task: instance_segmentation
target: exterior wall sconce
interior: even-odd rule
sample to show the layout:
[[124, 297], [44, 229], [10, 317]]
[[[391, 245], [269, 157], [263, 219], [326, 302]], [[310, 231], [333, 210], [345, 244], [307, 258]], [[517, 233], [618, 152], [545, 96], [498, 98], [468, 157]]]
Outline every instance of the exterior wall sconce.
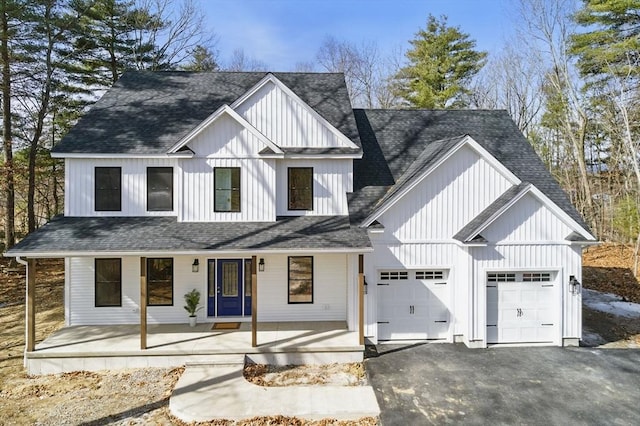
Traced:
[[581, 290], [581, 284], [576, 278], [574, 275], [571, 275], [569, 281], [570, 288], [570, 292], [573, 294], [579, 294]]
[[260, 272], [264, 272], [265, 270], [265, 265], [264, 258], [260, 258], [258, 265], [258, 268]]
[[199, 259], [195, 258], [192, 264], [192, 272], [197, 273], [199, 270]]

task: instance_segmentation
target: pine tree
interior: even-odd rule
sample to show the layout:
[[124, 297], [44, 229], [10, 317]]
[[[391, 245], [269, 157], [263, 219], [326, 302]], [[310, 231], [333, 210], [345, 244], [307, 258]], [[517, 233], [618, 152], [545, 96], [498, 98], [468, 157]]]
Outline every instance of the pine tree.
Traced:
[[577, 12], [574, 18], [576, 22], [586, 28], [585, 32], [572, 35], [571, 40], [571, 53], [578, 57], [578, 67], [581, 74], [593, 78], [593, 83], [601, 83], [610, 76], [639, 78], [640, 72], [640, 0], [584, 0], [583, 8]]
[[465, 106], [464, 95], [469, 93], [468, 85], [472, 77], [476, 75], [485, 64], [487, 53], [475, 50], [475, 41], [471, 39], [457, 27], [448, 27], [445, 15], [438, 21], [434, 16], [429, 15], [426, 28], [418, 31], [414, 39], [410, 41], [412, 48], [405, 54], [409, 64], [403, 68], [395, 75], [395, 88], [397, 95], [406, 100], [409, 106], [420, 108], [449, 108]]

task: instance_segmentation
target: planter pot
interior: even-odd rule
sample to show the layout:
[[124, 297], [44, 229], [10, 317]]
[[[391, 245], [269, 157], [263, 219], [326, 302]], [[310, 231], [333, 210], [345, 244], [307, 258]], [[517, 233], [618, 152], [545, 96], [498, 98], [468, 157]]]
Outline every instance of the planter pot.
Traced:
[[191, 327], [195, 327], [197, 323], [197, 317], [195, 316], [190, 316], [189, 319], [189, 324]]

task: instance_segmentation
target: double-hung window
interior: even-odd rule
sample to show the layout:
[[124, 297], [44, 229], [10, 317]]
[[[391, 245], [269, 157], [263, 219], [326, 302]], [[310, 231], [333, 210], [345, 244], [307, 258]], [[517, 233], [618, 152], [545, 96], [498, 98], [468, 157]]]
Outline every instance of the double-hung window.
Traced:
[[95, 211], [121, 211], [121, 167], [95, 167]]
[[313, 303], [313, 256], [288, 256], [288, 304], [301, 303]]
[[288, 210], [313, 210], [313, 168], [309, 167], [292, 167], [288, 169]]
[[121, 259], [117, 258], [103, 259], [105, 258], [95, 259], [95, 307], [117, 307], [122, 306], [121, 298], [122, 288]]
[[148, 306], [169, 306], [173, 305], [173, 258], [147, 258], [147, 302]]
[[173, 211], [173, 167], [147, 167], [147, 211]]
[[214, 212], [240, 212], [240, 168], [234, 167], [216, 167], [214, 170], [214, 185], [215, 189], [214, 200]]

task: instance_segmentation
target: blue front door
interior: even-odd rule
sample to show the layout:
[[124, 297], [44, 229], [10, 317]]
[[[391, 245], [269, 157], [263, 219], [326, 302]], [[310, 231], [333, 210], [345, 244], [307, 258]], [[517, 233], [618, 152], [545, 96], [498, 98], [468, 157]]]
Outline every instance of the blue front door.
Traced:
[[243, 270], [243, 259], [221, 259], [217, 261], [217, 286], [216, 290], [217, 296], [217, 316], [241, 316], [243, 305], [243, 284], [242, 280]]

